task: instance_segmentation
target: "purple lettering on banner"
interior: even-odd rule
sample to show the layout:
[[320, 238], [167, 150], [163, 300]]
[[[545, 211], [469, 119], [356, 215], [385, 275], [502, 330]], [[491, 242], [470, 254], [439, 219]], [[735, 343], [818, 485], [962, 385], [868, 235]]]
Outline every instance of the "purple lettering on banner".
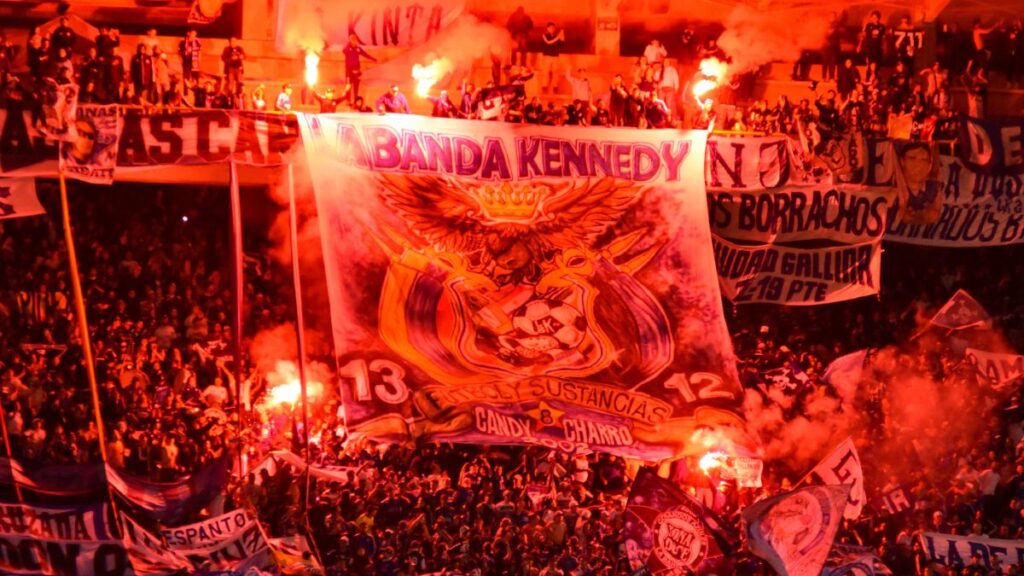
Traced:
[[391, 127], [378, 125], [365, 127], [366, 135], [372, 151], [371, 155], [374, 168], [388, 170], [400, 167], [402, 155], [398, 147], [398, 134]]
[[540, 149], [540, 140], [533, 138], [518, 137], [515, 139], [517, 146], [518, 170], [517, 168], [518, 177], [522, 179], [544, 174], [538, 163], [537, 156]]
[[455, 162], [456, 174], [463, 176], [472, 176], [479, 172], [482, 159], [482, 151], [480, 146], [476, 141], [471, 138], [460, 136], [454, 136], [453, 141], [455, 152]]

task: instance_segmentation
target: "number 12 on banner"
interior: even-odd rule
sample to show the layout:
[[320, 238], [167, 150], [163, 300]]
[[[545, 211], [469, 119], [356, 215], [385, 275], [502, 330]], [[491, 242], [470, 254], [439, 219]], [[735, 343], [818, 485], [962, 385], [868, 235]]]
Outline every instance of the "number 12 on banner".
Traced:
[[[699, 400], [726, 399], [734, 399], [734, 393], [724, 388], [726, 384], [719, 376], [706, 372], [696, 372], [689, 375], [682, 373], [675, 373], [664, 382], [665, 387], [671, 389], [677, 389], [688, 404]], [[695, 393], [693, 388], [694, 385], [699, 387]]]

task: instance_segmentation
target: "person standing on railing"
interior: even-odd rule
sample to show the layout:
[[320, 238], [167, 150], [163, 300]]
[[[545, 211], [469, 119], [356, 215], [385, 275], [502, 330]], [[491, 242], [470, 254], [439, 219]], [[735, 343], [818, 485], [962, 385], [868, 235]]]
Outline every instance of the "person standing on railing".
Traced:
[[90, 47], [86, 55], [81, 61], [79, 65], [78, 82], [79, 86], [83, 88], [91, 82], [96, 86], [100, 86], [102, 71], [96, 47]]
[[559, 30], [553, 22], [548, 22], [545, 31], [542, 36], [543, 43], [541, 61], [541, 79], [543, 83], [543, 93], [557, 93], [557, 80], [555, 74], [559, 59], [565, 40], [564, 30]]
[[130, 71], [135, 97], [141, 100], [152, 102], [151, 94], [154, 81], [154, 69], [152, 56], [149, 52], [148, 46], [144, 44], [138, 44], [136, 53], [133, 57], [130, 66]]
[[528, 39], [529, 32], [533, 26], [533, 21], [525, 12], [523, 6], [518, 6], [516, 10], [510, 16], [507, 22], [507, 28], [512, 37], [513, 45], [511, 64], [523, 66], [527, 65]]
[[103, 92], [106, 99], [112, 102], [120, 102], [125, 80], [125, 68], [123, 57], [117, 52], [112, 52], [110, 56], [103, 61], [102, 74], [102, 78]]
[[198, 38], [196, 30], [190, 29], [187, 33], [185, 38], [179, 43], [179, 54], [181, 58], [183, 74], [184, 78], [193, 81], [198, 80], [200, 70], [201, 42]]
[[223, 64], [226, 87], [226, 91], [231, 94], [235, 94], [240, 83], [243, 73], [244, 61], [246, 57], [244, 49], [240, 46], [238, 46], [235, 38], [231, 37], [228, 41], [228, 46], [224, 48], [221, 57]]
[[164, 53], [157, 47], [153, 47], [154, 82], [150, 96], [150, 100], [155, 103], [162, 103], [170, 88], [170, 76], [169, 61], [166, 53]]
[[51, 33], [51, 51], [55, 54], [61, 49], [65, 50], [67, 54], [71, 54], [77, 35], [68, 25], [69, 20], [67, 16], [62, 16], [58, 27]]
[[345, 62], [346, 82], [352, 86], [350, 96], [353, 100], [359, 96], [359, 90], [362, 72], [361, 65], [362, 57], [375, 62], [378, 60], [371, 55], [360, 45], [358, 36], [355, 34], [350, 34], [348, 43], [343, 50], [345, 58]]

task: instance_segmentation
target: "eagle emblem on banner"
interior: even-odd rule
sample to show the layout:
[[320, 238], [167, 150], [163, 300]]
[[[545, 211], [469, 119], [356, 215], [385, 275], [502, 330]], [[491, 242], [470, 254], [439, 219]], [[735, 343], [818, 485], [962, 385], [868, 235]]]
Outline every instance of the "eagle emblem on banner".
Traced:
[[610, 177], [571, 183], [519, 182], [490, 182], [472, 183], [439, 176], [380, 174], [383, 201], [403, 221], [405, 231], [383, 227], [373, 237], [390, 258], [378, 311], [380, 335], [390, 348], [440, 382], [463, 383], [506, 377], [556, 376], [561, 378], [584, 377], [606, 370], [629, 372], [633, 382], [653, 377], [672, 362], [673, 345], [669, 321], [654, 295], [632, 276], [655, 256], [661, 246], [641, 228], [616, 238], [611, 229], [643, 196], [645, 187]]

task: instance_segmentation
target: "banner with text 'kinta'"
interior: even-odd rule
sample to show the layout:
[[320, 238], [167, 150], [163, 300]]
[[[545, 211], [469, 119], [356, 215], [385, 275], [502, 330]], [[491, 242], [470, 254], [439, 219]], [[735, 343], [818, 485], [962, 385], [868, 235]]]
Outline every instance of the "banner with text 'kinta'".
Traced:
[[723, 295], [735, 304], [764, 303], [797, 306], [833, 303], [878, 294], [880, 286], [881, 260], [881, 239], [870, 242], [848, 246], [806, 249], [767, 245], [740, 245], [715, 236], [713, 241], [716, 261]]
[[353, 433], [385, 438], [418, 437], [458, 442], [535, 444], [571, 451], [596, 450], [652, 460], [687, 452], [695, 433], [716, 429], [725, 448], [755, 449], [737, 409], [741, 397], [715, 273], [703, 180], [705, 132], [590, 130], [446, 120], [404, 115], [372, 116], [337, 114], [299, 117], [316, 195], [336, 349], [348, 424]]

